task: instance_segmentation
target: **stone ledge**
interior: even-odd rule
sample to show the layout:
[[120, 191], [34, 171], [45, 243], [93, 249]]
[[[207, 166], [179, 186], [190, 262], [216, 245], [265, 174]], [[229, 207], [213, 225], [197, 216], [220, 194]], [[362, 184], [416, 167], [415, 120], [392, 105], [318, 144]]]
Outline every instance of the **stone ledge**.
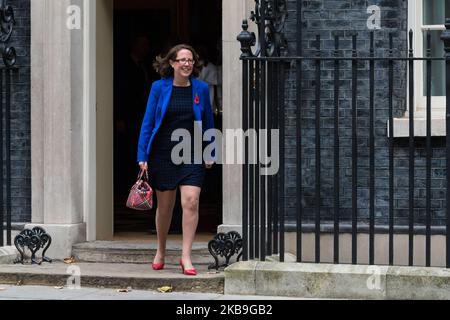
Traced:
[[[259, 262], [253, 261], [247, 261], [245, 262], [239, 262], [232, 265], [225, 269], [224, 272], [225, 277], [224, 292], [232, 292], [238, 295], [256, 295], [256, 268]], [[265, 293], [259, 293], [259, 295], [268, 295]]]
[[265, 262], [253, 261], [235, 263], [225, 270], [225, 294], [245, 295], [250, 294], [268, 296], [278, 296], [308, 298], [343, 299], [450, 299], [450, 269], [437, 268], [348, 265], [314, 264]]
[[[405, 138], [409, 137], [409, 125], [410, 119], [405, 117], [406, 118], [394, 118], [394, 138]], [[445, 115], [443, 115], [442, 118], [431, 118], [431, 137], [446, 137]], [[420, 118], [416, 117], [414, 120], [414, 137], [426, 137], [426, 118]], [[387, 136], [390, 136], [388, 128]]]
[[6, 247], [0, 247], [0, 265], [3, 264], [13, 264], [15, 260], [19, 258], [19, 253], [15, 247], [13, 246], [10, 246]]
[[440, 268], [408, 267], [389, 267], [386, 277], [388, 299], [406, 299], [410, 300], [415, 299], [450, 300], [450, 269]]

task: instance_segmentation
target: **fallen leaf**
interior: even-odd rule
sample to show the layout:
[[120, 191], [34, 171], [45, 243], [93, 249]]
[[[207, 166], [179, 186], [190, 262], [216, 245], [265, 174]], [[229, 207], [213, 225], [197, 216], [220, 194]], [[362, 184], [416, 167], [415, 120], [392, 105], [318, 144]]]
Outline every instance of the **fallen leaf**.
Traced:
[[125, 289], [118, 289], [117, 292], [122, 293], [128, 293], [132, 291], [133, 290], [129, 287]]
[[170, 286], [164, 286], [157, 289], [157, 291], [161, 293], [169, 293], [173, 291], [173, 288]]
[[65, 258], [64, 261], [65, 264], [72, 264], [76, 262], [75, 258], [73, 256], [69, 258]]
[[219, 271], [208, 271], [208, 274], [218, 274], [221, 272]]
[[16, 286], [22, 286], [22, 280], [19, 280], [16, 284]]

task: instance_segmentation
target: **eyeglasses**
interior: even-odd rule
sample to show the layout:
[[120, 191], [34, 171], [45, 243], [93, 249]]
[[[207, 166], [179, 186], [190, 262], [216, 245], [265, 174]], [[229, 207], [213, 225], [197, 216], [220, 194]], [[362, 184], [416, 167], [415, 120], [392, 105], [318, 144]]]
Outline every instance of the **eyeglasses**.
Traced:
[[177, 59], [173, 61], [175, 61], [184, 65], [184, 64], [188, 63], [189, 65], [193, 65], [195, 64], [195, 60], [190, 59], [186, 59], [184, 58], [182, 59]]

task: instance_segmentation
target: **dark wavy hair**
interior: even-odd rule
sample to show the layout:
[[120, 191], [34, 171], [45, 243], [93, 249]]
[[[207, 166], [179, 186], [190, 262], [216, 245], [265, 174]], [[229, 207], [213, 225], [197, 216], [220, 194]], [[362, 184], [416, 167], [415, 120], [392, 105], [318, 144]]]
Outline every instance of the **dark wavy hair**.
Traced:
[[179, 44], [170, 49], [165, 56], [161, 55], [158, 56], [153, 64], [154, 70], [164, 78], [170, 77], [174, 75], [174, 71], [171, 65], [170, 66], [170, 61], [173, 61], [177, 59], [178, 52], [184, 49], [191, 51], [195, 62], [192, 75], [195, 77], [198, 77], [200, 73], [202, 68], [202, 64], [200, 62], [198, 55], [192, 46], [184, 44]]

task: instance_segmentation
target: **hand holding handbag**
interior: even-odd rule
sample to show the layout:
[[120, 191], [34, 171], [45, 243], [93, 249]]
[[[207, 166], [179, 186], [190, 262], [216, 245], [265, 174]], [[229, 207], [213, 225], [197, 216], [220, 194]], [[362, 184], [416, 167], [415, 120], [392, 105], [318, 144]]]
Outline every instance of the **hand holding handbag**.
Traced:
[[[142, 211], [151, 210], [153, 207], [153, 191], [148, 182], [148, 174], [146, 170], [140, 170], [137, 181], [130, 191], [126, 206], [132, 209]], [[145, 179], [143, 178], [145, 173]]]

